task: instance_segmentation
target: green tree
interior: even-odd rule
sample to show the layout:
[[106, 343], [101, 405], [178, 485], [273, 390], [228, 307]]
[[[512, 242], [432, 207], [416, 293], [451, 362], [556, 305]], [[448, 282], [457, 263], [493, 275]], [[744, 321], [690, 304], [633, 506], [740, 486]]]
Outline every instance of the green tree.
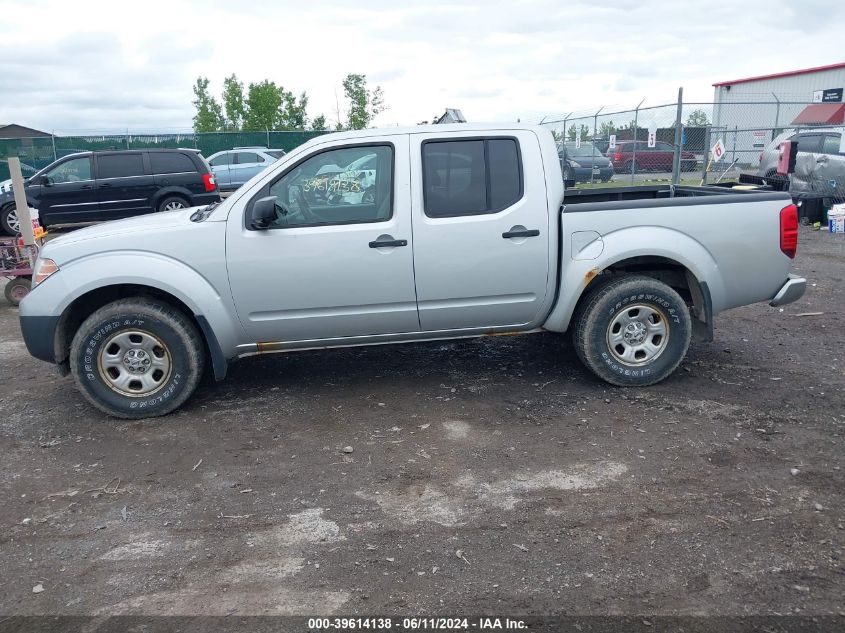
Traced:
[[606, 122], [602, 122], [599, 127], [599, 135], [606, 138], [608, 136], [616, 133], [616, 128], [612, 120]]
[[382, 88], [378, 86], [372, 90], [368, 90], [366, 75], [349, 73], [343, 81], [344, 93], [349, 102], [347, 117], [347, 128], [352, 129], [364, 129], [368, 127], [377, 115], [385, 110]]
[[246, 113], [246, 105], [243, 91], [244, 87], [243, 83], [238, 80], [236, 74], [232, 75], [224, 79], [222, 96], [223, 106], [225, 113], [225, 124], [227, 129], [235, 131], [241, 130], [243, 126]]
[[707, 114], [703, 109], [697, 109], [690, 113], [687, 119], [686, 126], [706, 126], [710, 124], [709, 118]]
[[[581, 124], [580, 127], [581, 135], [581, 139], [584, 140], [591, 138], [590, 132], [590, 128], [585, 124]], [[574, 125], [567, 130], [567, 139], [570, 141], [575, 141], [576, 139], [577, 131], [575, 125]]]
[[293, 130], [306, 129], [308, 120], [307, 113], [308, 98], [304, 90], [300, 95], [298, 100], [291, 92], [285, 91], [280, 86], [279, 89], [282, 96], [282, 104], [279, 119], [279, 129]]
[[310, 128], [316, 131], [323, 131], [328, 129], [327, 122], [325, 115], [321, 114], [312, 120]]
[[278, 125], [280, 121], [280, 110], [283, 100], [283, 96], [281, 88], [271, 81], [265, 80], [259, 83], [250, 83], [248, 87], [246, 110], [243, 129], [249, 131], [278, 129]]
[[198, 77], [193, 87], [193, 91], [195, 96], [193, 103], [196, 109], [196, 113], [193, 118], [194, 126], [194, 131], [198, 133], [220, 131], [224, 125], [224, 119], [220, 105], [208, 90], [209, 82], [208, 78], [202, 77]]

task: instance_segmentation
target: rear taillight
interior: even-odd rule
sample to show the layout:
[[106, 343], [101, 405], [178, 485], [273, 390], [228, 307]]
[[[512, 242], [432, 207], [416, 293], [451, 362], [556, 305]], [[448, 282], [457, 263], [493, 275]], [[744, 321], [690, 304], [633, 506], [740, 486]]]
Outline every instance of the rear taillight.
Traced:
[[614, 155], [614, 161], [621, 161], [622, 156], [621, 152], [616, 152]]
[[203, 175], [203, 182], [206, 192], [213, 192], [216, 188], [216, 183], [213, 175], [208, 173]]
[[798, 241], [798, 210], [795, 204], [791, 204], [780, 210], [780, 248], [782, 252], [790, 258], [794, 258], [796, 254]]

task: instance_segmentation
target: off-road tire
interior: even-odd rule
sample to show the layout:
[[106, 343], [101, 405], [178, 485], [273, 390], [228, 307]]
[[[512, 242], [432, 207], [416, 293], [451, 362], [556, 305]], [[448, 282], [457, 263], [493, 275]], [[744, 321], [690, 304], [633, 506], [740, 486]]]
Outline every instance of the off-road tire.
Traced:
[[[117, 300], [94, 312], [80, 326], [72, 341], [69, 359], [70, 367], [77, 387], [93, 406], [111, 416], [124, 419], [138, 419], [162, 416], [178, 408], [192, 395], [203, 374], [205, 359], [205, 348], [197, 328], [181, 311], [162, 301], [141, 297]], [[129, 331], [139, 331], [148, 333], [162, 342], [168, 355], [169, 373], [158, 389], [146, 395], [128, 395], [118, 392], [107, 382], [100, 362], [106, 352], [103, 348], [116, 334]]]
[[[602, 282], [588, 294], [580, 304], [573, 318], [573, 341], [576, 352], [583, 364], [601, 379], [616, 386], [646, 386], [658, 383], [673, 373], [685, 356], [689, 346], [692, 328], [690, 312], [684, 301], [676, 291], [667, 285], [653, 278], [639, 275], [630, 275]], [[668, 334], [662, 352], [654, 358], [642, 364], [632, 366], [621, 361], [610, 347], [608, 332], [615, 318], [628, 306], [645, 305], [664, 315]]]

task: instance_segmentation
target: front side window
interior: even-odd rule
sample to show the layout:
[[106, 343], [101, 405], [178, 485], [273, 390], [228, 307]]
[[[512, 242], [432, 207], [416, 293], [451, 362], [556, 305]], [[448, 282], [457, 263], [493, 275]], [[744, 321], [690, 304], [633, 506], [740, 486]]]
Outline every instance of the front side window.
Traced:
[[797, 139], [798, 143], [798, 151], [805, 152], [817, 152], [820, 150], [821, 142], [821, 134], [799, 134]]
[[259, 156], [255, 153], [251, 152], [240, 152], [236, 155], [237, 157], [237, 164], [252, 164], [260, 162]]
[[480, 214], [496, 213], [513, 204], [522, 197], [522, 176], [517, 141], [512, 138], [445, 141], [426, 141], [423, 145], [422, 155], [424, 187], [424, 206], [426, 215], [430, 217], [449, 217]]
[[118, 178], [144, 175], [143, 158], [140, 153], [125, 153], [121, 154], [100, 155], [97, 159], [97, 163], [98, 179]]
[[387, 145], [369, 146], [353, 146], [325, 151], [308, 158], [294, 167], [269, 187], [269, 195], [276, 197], [276, 220], [272, 223], [272, 228], [375, 222], [388, 220], [392, 214], [392, 192], [393, 148]]
[[91, 159], [87, 157], [69, 160], [57, 166], [45, 174], [49, 178], [52, 183], [64, 183], [91, 180]]

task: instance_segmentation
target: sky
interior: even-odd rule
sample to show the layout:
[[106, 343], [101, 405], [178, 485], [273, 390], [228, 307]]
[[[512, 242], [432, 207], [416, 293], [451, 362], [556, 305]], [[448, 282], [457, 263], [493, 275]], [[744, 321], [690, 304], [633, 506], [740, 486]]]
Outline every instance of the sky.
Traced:
[[411, 125], [438, 115], [447, 107], [460, 108], [470, 121], [534, 121], [597, 108], [632, 107], [645, 98], [647, 105], [674, 101], [681, 85], [687, 100], [711, 101], [714, 82], [845, 61], [841, 42], [845, 3], [830, 0], [669, 2], [654, 0], [613, 0], [609, 2], [440, 0], [412, 2], [378, 0], [246, 1], [159, 2], [3, 0], [0, 16], [0, 124], [15, 123], [57, 133], [190, 130], [194, 113], [192, 86], [198, 75], [209, 77], [213, 92], [219, 95], [223, 78], [233, 72], [246, 83], [269, 79], [296, 93], [308, 92], [310, 117], [324, 114], [331, 122], [344, 115], [341, 82], [346, 73], [365, 73], [371, 86], [381, 85], [388, 108], [374, 121], [377, 126]]

